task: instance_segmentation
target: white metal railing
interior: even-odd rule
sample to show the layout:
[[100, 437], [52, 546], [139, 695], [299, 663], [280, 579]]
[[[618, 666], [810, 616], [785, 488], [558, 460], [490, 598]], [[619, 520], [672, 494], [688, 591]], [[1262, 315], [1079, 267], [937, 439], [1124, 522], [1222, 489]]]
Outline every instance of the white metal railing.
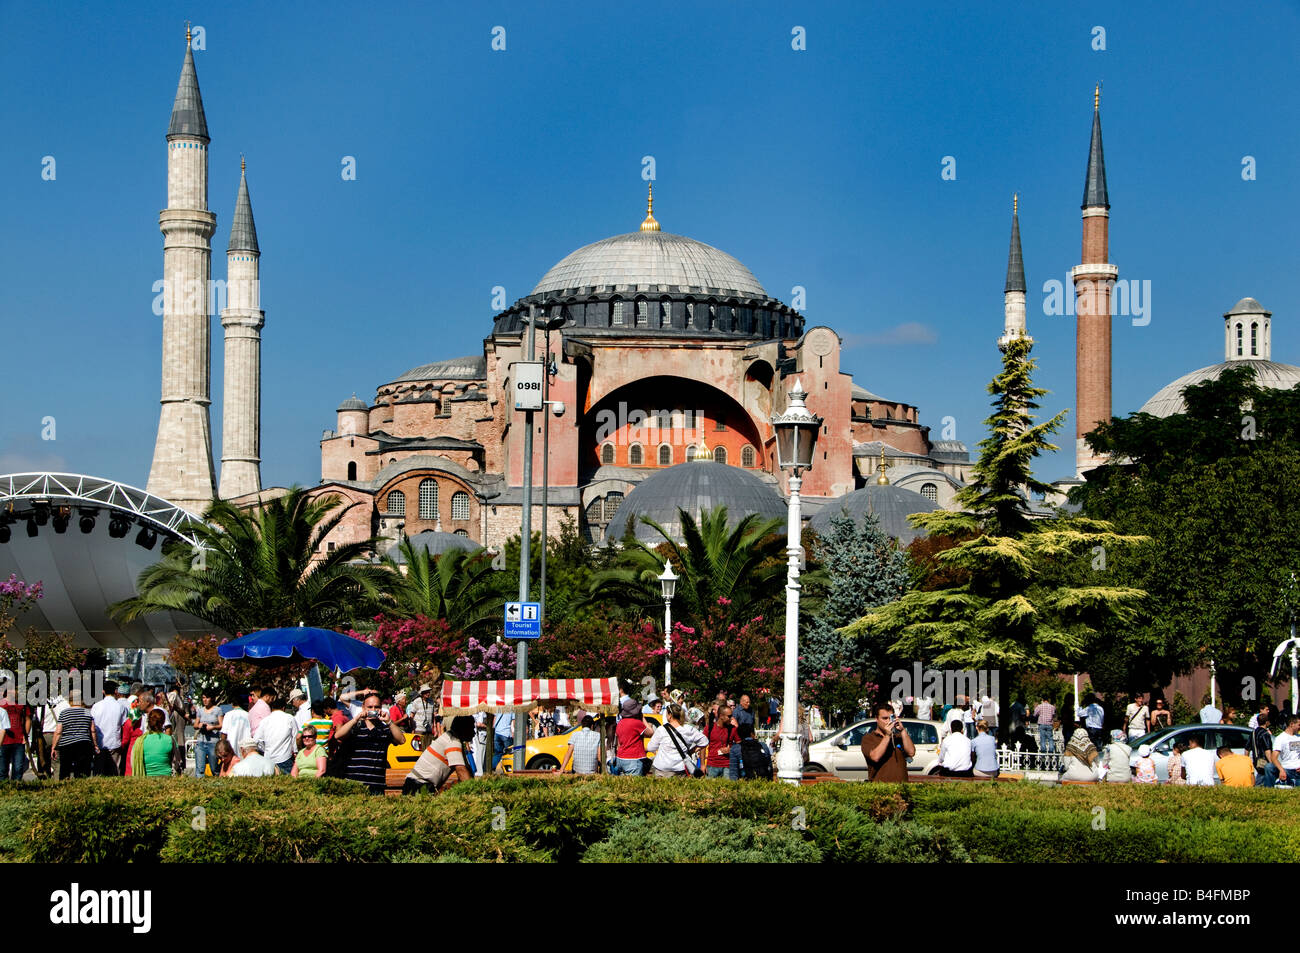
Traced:
[[1053, 752], [1049, 753], [1021, 750], [1021, 743], [1017, 742], [1015, 748], [1010, 748], [1004, 744], [998, 749], [999, 769], [1003, 771], [1014, 771], [1056, 773], [1060, 771], [1062, 766], [1062, 754]]

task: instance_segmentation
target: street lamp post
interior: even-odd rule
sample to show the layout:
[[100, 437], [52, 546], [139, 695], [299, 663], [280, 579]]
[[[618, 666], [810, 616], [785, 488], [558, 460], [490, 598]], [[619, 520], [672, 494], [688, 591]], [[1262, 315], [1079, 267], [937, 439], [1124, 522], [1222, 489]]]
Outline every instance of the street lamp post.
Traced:
[[798, 652], [799, 571], [802, 552], [799, 490], [802, 471], [811, 468], [816, 441], [823, 420], [815, 416], [805, 406], [806, 393], [796, 380], [785, 413], [770, 418], [776, 435], [778, 464], [782, 469], [790, 471], [789, 487], [787, 547], [788, 560], [784, 666], [784, 683], [780, 749], [777, 756], [778, 777], [786, 783], [800, 784], [803, 765], [799, 741], [797, 680]]
[[660, 582], [665, 608], [664, 612], [665, 660], [665, 668], [664, 683], [665, 687], [671, 685], [671, 661], [672, 639], [671, 602], [674, 596], [676, 583], [679, 577], [673, 573], [670, 561], [666, 560], [664, 570], [658, 578]]

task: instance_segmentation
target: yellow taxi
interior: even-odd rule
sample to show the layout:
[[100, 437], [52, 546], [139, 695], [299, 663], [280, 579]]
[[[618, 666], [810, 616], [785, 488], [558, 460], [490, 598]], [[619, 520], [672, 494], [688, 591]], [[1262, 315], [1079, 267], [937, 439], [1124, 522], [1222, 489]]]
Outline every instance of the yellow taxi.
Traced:
[[[558, 770], [564, 760], [568, 744], [567, 735], [576, 730], [576, 726], [565, 730], [561, 733], [537, 739], [529, 739], [526, 744], [525, 768], [529, 770]], [[654, 714], [643, 714], [642, 718], [650, 729], [657, 729], [662, 722], [662, 716]], [[508, 753], [503, 756], [499, 766], [500, 771], [509, 772], [513, 770], [513, 753]], [[597, 726], [601, 725], [602, 717], [597, 717]], [[394, 751], [399, 750], [394, 748], [390, 750], [390, 760]], [[613, 753], [607, 750], [606, 757]]]

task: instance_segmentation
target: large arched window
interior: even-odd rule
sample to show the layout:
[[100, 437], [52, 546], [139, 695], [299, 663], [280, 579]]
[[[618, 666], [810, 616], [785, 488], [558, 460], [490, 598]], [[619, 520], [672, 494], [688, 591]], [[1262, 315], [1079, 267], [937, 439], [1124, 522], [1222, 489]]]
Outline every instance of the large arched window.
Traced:
[[614, 326], [623, 326], [625, 323], [625, 302], [620, 299], [614, 299], [612, 302], [612, 313], [611, 324]]
[[695, 445], [688, 445], [686, 449], [684, 458], [686, 462], [690, 462], [694, 461], [696, 448]]
[[644, 299], [638, 299], [635, 303], [635, 326], [639, 328], [644, 328], [649, 327], [649, 315], [648, 302]]
[[1236, 326], [1236, 352], [1237, 356], [1243, 356], [1243, 325], [1239, 322]]
[[664, 444], [659, 447], [659, 466], [670, 466], [672, 462], [672, 448], [669, 444]]
[[389, 515], [400, 516], [405, 516], [405, 506], [406, 502], [405, 495], [401, 490], [393, 490], [388, 494], [386, 504], [386, 510]]
[[671, 307], [670, 303], [666, 298], [659, 303], [659, 327], [667, 329], [672, 328]]
[[463, 491], [458, 491], [451, 497], [451, 518], [454, 521], [465, 520], [470, 520], [470, 498], [469, 494]]
[[1251, 357], [1258, 356], [1258, 325], [1256, 322], [1252, 322], [1251, 327]]
[[628, 454], [628, 466], [641, 466], [643, 463], [643, 454], [642, 447], [638, 444], [633, 444], [629, 447]]
[[937, 486], [932, 483], [925, 483], [920, 487], [920, 492], [923, 497], [932, 502], [937, 502]]
[[357, 465], [355, 461], [351, 461], [348, 463], [347, 478], [348, 481], [356, 481], [357, 477]]
[[623, 499], [623, 494], [614, 492], [609, 494], [604, 499], [603, 514], [605, 523], [612, 521]]
[[601, 463], [604, 465], [613, 465], [615, 462], [615, 449], [613, 444], [607, 443], [601, 447]]
[[418, 495], [419, 516], [420, 520], [436, 520], [438, 505], [438, 484], [432, 479], [425, 479], [419, 484]]
[[754, 448], [747, 444], [742, 450], [742, 467], [751, 468], [755, 466], [756, 458], [756, 454]]
[[727, 463], [727, 452], [725, 447], [719, 446], [713, 450], [713, 458], [716, 463], [725, 464]]

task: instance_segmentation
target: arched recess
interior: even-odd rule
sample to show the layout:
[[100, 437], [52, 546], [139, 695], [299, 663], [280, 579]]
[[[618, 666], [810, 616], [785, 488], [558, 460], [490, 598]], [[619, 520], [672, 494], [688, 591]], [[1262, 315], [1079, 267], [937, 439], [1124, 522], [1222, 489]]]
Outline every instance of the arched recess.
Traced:
[[[588, 474], [600, 465], [604, 445], [613, 444], [618, 450], [618, 459], [623, 460], [634, 445], [643, 448], [641, 460], [632, 466], [659, 467], [659, 449], [666, 445], [670, 450], [669, 459], [674, 462], [690, 461], [687, 450], [705, 440], [712, 451], [717, 446], [724, 447], [728, 461], [739, 461], [745, 445], [762, 446], [765, 438], [764, 422], [756, 421], [733, 396], [700, 381], [674, 377], [649, 377], [620, 387], [593, 406], [580, 421], [581, 466]], [[646, 454], [645, 447], [657, 448]]]

